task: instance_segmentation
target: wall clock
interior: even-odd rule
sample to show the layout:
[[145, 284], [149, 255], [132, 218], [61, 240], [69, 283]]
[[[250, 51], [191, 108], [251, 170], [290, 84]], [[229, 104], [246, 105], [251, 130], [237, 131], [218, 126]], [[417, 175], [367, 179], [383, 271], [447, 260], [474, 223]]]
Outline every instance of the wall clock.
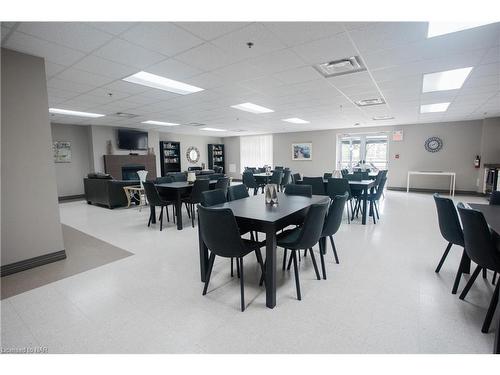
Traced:
[[437, 137], [431, 137], [426, 140], [424, 145], [426, 150], [433, 153], [437, 152], [441, 150], [443, 146], [443, 142], [441, 138]]

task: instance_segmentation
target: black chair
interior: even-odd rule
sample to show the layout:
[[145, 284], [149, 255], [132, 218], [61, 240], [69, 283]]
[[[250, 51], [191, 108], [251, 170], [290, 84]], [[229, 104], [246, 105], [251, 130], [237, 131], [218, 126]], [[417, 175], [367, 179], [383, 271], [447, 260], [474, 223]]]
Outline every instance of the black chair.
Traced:
[[[145, 181], [143, 184], [147, 200], [150, 205], [156, 207], [160, 207], [160, 214], [159, 218], [160, 224], [160, 231], [162, 231], [163, 223], [163, 209], [164, 207], [167, 215], [167, 221], [169, 221], [168, 205], [173, 205], [173, 216], [175, 219], [175, 200], [166, 200], [161, 197], [156, 187], [153, 182], [149, 181]], [[151, 210], [148, 222], [148, 227], [149, 227], [153, 218], [153, 211]]]
[[195, 219], [195, 206], [197, 203], [201, 203], [202, 197], [202, 193], [209, 190], [209, 179], [195, 179], [191, 192], [191, 194], [187, 197], [182, 199], [189, 207], [190, 215], [192, 223], [192, 227], [194, 227]]
[[201, 204], [205, 207], [210, 207], [218, 204], [227, 203], [226, 194], [222, 189], [215, 189], [213, 190], [203, 191], [201, 195], [202, 195]]
[[238, 184], [236, 185], [230, 186], [228, 189], [228, 201], [232, 201], [249, 197], [249, 195], [246, 186], [243, 184]]
[[281, 189], [283, 190], [284, 187], [292, 182], [292, 179], [291, 172], [289, 169], [285, 169], [283, 172], [283, 176], [281, 182]]
[[177, 182], [187, 181], [187, 175], [186, 173], [178, 172], [172, 172], [167, 175], [173, 177], [174, 181]]
[[192, 167], [188, 167], [188, 171], [199, 171], [203, 169], [202, 167], [198, 166], [190, 166]]
[[270, 178], [269, 183], [274, 184], [276, 184], [279, 191], [282, 182], [283, 176], [284, 173], [282, 169], [280, 170], [275, 169]]
[[243, 183], [246, 187], [248, 192], [249, 189], [253, 189], [254, 194], [252, 195], [256, 195], [258, 193], [258, 189], [261, 188], [263, 189], [264, 185], [262, 184], [257, 183], [257, 182], [252, 172], [246, 171], [242, 174]]
[[489, 200], [489, 204], [492, 205], [500, 205], [500, 191], [493, 191], [490, 196]]
[[341, 174], [343, 178], [347, 178], [347, 176], [349, 173], [348, 169], [341, 169]]
[[300, 173], [296, 173], [292, 175], [292, 181], [295, 185], [296, 184], [300, 181], [301, 181], [301, 177]]
[[[500, 243], [498, 240], [498, 235], [490, 230], [483, 214], [479, 211], [472, 209], [465, 208], [464, 204], [458, 203], [458, 209], [463, 226], [463, 231], [465, 247], [466, 252], [469, 258], [477, 264], [477, 266], [461, 294], [459, 298], [463, 300], [467, 294], [481, 270], [492, 270], [496, 272], [500, 272]], [[488, 333], [490, 325], [498, 303], [500, 282], [495, 287], [491, 301], [481, 329], [482, 333]]]
[[352, 174], [348, 174], [346, 178], [349, 180], [356, 181], [361, 181], [363, 179], [363, 175], [362, 172], [353, 172]]
[[329, 178], [332, 178], [333, 177], [333, 173], [324, 173], [323, 178], [325, 180]]
[[282, 166], [275, 166], [274, 170], [277, 171], [281, 171], [285, 168]]
[[303, 177], [302, 182], [303, 185], [311, 185], [312, 187], [312, 193], [315, 195], [326, 195], [325, 190], [323, 177]]
[[223, 190], [224, 194], [227, 194], [227, 190], [229, 186], [229, 178], [227, 177], [222, 177], [224, 178], [219, 178], [216, 183], [214, 189], [219, 189]]
[[[376, 224], [376, 220], [380, 218], [378, 210], [378, 203], [381, 197], [387, 178], [383, 177], [380, 181], [376, 188], [375, 193], [371, 194], [370, 192], [367, 197], [367, 201], [369, 201], [372, 208], [372, 216], [374, 224]], [[356, 204], [355, 210], [360, 210], [362, 211], [361, 205], [361, 201], [359, 198]]]
[[260, 264], [262, 275], [264, 275], [264, 266], [260, 249], [265, 244], [254, 241], [241, 238], [240, 232], [235, 218], [230, 208], [220, 209], [213, 209], [199, 206], [198, 211], [199, 218], [200, 232], [203, 241], [210, 251], [210, 256], [208, 264], [206, 279], [202, 295], [206, 295], [214, 262], [216, 256], [227, 258], [236, 258], [239, 265], [240, 279], [241, 305], [241, 311], [245, 311], [244, 286], [244, 278], [243, 257], [252, 252], [255, 252], [259, 264]]
[[350, 205], [350, 213], [348, 205], [346, 207], [348, 223], [350, 223], [350, 217], [353, 213], [354, 209], [352, 204], [353, 196], [352, 197], [349, 181], [345, 178], [329, 178], [327, 185], [327, 194], [332, 200], [336, 196], [341, 195], [348, 194], [347, 200]]
[[[323, 279], [326, 279], [326, 271], [324, 259], [324, 254], [326, 254], [326, 237], [329, 237], [334, 257], [336, 263], [339, 264], [338, 256], [333, 238], [333, 235], [335, 235], [340, 227], [342, 220], [344, 207], [349, 196], [347, 192], [342, 195], [334, 196], [331, 203], [326, 216], [320, 241], [319, 240], [320, 248], [320, 256], [322, 269]], [[325, 248], [324, 249], [322, 244], [324, 244]]]
[[223, 173], [223, 167], [219, 166], [213, 166], [214, 173]]
[[285, 249], [285, 255], [287, 250], [291, 250], [289, 268], [293, 260], [297, 296], [297, 300], [301, 300], [300, 284], [297, 265], [297, 251], [304, 250], [309, 250], [313, 264], [317, 279], [320, 280], [320, 275], [317, 266], [316, 260], [312, 249], [318, 242], [320, 238], [327, 210], [328, 210], [329, 200], [325, 199], [324, 201], [310, 206], [302, 226], [289, 230], [287, 230], [277, 235], [277, 246], [281, 247]]
[[[464, 242], [463, 231], [453, 201], [448, 198], [441, 197], [436, 193], [433, 195], [437, 210], [439, 226], [441, 234], [448, 244], [434, 272], [439, 273], [439, 272], [453, 244], [464, 247]], [[462, 260], [457, 273], [452, 290], [452, 294], [456, 294], [462, 273], [462, 266], [464, 262], [469, 261], [464, 248], [462, 256]]]
[[155, 181], [156, 184], [171, 183], [175, 181], [173, 176], [165, 176], [163, 177], [157, 177]]
[[312, 197], [312, 187], [309, 185], [303, 185], [289, 184], [285, 186], [284, 193], [287, 195], [294, 195], [308, 197]]

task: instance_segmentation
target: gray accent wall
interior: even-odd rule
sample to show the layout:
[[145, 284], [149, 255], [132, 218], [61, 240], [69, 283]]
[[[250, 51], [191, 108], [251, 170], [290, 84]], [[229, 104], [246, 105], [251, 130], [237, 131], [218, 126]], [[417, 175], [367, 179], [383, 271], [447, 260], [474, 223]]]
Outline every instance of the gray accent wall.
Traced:
[[[225, 146], [225, 154], [226, 158], [225, 165], [225, 170], [227, 175], [235, 179], [241, 179], [240, 166], [240, 137], [239, 136], [235, 137], [229, 137], [223, 138], [223, 142]], [[230, 172], [231, 164], [235, 168], [235, 172]]]
[[64, 246], [58, 206], [56, 178], [52, 152], [51, 133], [48, 110], [48, 98], [44, 62], [41, 58], [3, 49], [1, 49], [1, 120], [2, 124], [1, 133], [1, 234], [1, 266], [63, 250]]
[[72, 155], [70, 163], [54, 163], [56, 173], [57, 189], [59, 198], [84, 194], [83, 179], [90, 171], [89, 129], [89, 126], [84, 126], [60, 124], [51, 124], [52, 137], [52, 141], [67, 141], [71, 142], [71, 151]]

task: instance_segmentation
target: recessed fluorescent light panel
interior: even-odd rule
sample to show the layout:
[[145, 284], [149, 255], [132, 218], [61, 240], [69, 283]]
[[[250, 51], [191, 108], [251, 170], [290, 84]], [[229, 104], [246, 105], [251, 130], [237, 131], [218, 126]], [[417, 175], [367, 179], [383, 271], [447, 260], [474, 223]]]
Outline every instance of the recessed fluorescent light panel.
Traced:
[[384, 99], [380, 98], [375, 98], [371, 99], [365, 99], [356, 101], [355, 104], [359, 106], [368, 106], [385, 104], [385, 103]]
[[298, 118], [288, 118], [286, 119], [282, 119], [282, 121], [283, 121], [296, 124], [307, 124], [311, 122]]
[[177, 126], [181, 124], [175, 123], [164, 122], [160, 121], [149, 120], [147, 121], [141, 122], [144, 124], [158, 125], [165, 126]]
[[58, 114], [72, 116], [84, 117], [93, 118], [103, 117], [106, 115], [102, 114], [101, 114], [86, 112], [77, 111], [69, 110], [54, 108], [49, 108], [49, 112], [54, 114]]
[[428, 33], [427, 38], [431, 38], [437, 36], [456, 32], [473, 28], [489, 24], [490, 22], [428, 22]]
[[443, 103], [437, 103], [431, 104], [421, 105], [420, 109], [420, 113], [426, 113], [443, 112], [447, 110], [449, 105], [450, 105], [450, 102], [447, 102]]
[[219, 132], [223, 132], [227, 130], [223, 129], [215, 128], [208, 127], [204, 127], [206, 128], [201, 128], [201, 130], [210, 131]]
[[472, 70], [472, 67], [463, 68], [439, 72], [434, 73], [424, 74], [423, 79], [423, 85], [422, 92], [424, 93], [429, 92], [460, 89]]
[[137, 73], [122, 79], [125, 81], [141, 85], [175, 93], [185, 95], [201, 91], [205, 90], [204, 89], [181, 82], [173, 80], [168, 78], [145, 72], [146, 71], [141, 71]]
[[375, 116], [371, 119], [376, 120], [389, 120], [394, 119], [394, 117], [389, 115], [383, 115], [379, 116]]
[[246, 102], [248, 103], [243, 103], [236, 105], [230, 106], [233, 108], [257, 114], [274, 112], [274, 110], [264, 107], [252, 103]]

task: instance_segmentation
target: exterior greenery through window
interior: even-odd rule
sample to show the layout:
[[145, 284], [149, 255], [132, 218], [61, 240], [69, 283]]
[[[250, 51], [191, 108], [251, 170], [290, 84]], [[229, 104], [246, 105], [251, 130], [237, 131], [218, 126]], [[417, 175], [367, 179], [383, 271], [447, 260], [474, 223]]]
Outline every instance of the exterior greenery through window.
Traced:
[[388, 163], [388, 138], [387, 134], [344, 134], [338, 137], [337, 148], [337, 169], [350, 168], [354, 166], [362, 160], [364, 160], [368, 163], [372, 163], [377, 169], [387, 169]]

